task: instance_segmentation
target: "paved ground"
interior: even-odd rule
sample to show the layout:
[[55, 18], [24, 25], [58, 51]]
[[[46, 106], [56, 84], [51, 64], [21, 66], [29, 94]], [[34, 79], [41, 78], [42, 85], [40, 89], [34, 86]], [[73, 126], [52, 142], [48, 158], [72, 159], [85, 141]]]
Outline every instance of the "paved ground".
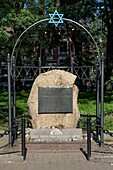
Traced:
[[[69, 149], [61, 150], [61, 146], [59, 150], [53, 150], [49, 149], [45, 150], [37, 148], [35, 144], [35, 148], [37, 149], [31, 148], [31, 150], [28, 146], [27, 156], [25, 161], [23, 161], [21, 154], [21, 149], [19, 144], [17, 148], [17, 146], [12, 149], [7, 148], [9, 147], [2, 148], [3, 144], [7, 144], [7, 137], [3, 139], [1, 137], [0, 142], [0, 169], [3, 170], [75, 170], [102, 170], [113, 170], [113, 150], [110, 148], [106, 147], [98, 149], [98, 147], [94, 146], [92, 150], [92, 156], [90, 161], [87, 161], [86, 158], [83, 153], [80, 149], [73, 149], [75, 150]], [[57, 145], [54, 147], [58, 147]]]
[[[27, 160], [23, 162], [22, 160], [18, 162], [17, 160], [13, 161], [4, 162], [0, 162], [0, 169], [5, 170], [59, 170], [80, 170], [113, 170], [113, 165], [112, 163], [94, 162], [89, 162], [85, 159], [83, 157], [80, 153], [46, 153], [42, 152], [44, 153], [29, 153], [30, 155], [30, 157], [26, 159]], [[14, 160], [16, 158], [15, 156]]]

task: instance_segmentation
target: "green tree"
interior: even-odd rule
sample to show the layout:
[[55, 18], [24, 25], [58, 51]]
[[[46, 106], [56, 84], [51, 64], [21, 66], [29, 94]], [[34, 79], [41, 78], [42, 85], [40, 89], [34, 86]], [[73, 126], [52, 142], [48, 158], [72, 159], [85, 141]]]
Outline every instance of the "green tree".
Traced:
[[100, 11], [102, 15], [102, 20], [104, 24], [105, 28], [104, 26], [103, 29], [104, 35], [105, 33], [107, 38], [106, 53], [106, 61], [107, 69], [106, 73], [107, 79], [112, 75], [113, 65], [113, 1], [109, 0], [108, 2], [108, 0], [104, 0], [100, 5]]
[[[27, 27], [31, 25], [35, 22], [45, 17], [46, 17], [46, 12], [48, 15], [48, 13], [52, 8], [54, 4], [53, 1], [48, 1], [46, 0], [42, 2], [43, 1], [39, 1], [39, 3], [36, 3], [35, 0], [22, 0], [18, 1], [14, 0], [6, 0], [5, 4], [3, 0], [1, 0], [0, 7], [0, 29], [0, 60], [2, 60], [6, 58], [7, 57], [7, 53], [12, 50], [13, 47], [16, 40], [19, 36]], [[37, 37], [37, 33], [35, 31], [34, 34], [35, 34], [33, 38]], [[26, 46], [28, 49], [31, 47], [26, 45]], [[23, 49], [20, 49], [24, 51], [24, 47], [20, 47]], [[43, 31], [43, 26], [42, 29]], [[26, 8], [25, 6], [26, 4]], [[23, 46], [25, 47], [25, 45]]]
[[[105, 42], [106, 44], [106, 36], [107, 38], [107, 65], [111, 65], [109, 68], [112, 68], [112, 57], [112, 53], [113, 48], [109, 48], [112, 46], [112, 26], [112, 14], [113, 16], [112, 10], [112, 6], [113, 6], [111, 1], [102, 1], [102, 3], [98, 2], [95, 0], [59, 0], [55, 1], [51, 0], [41, 0], [37, 3], [33, 0], [22, 0], [18, 1], [14, 0], [5, 0], [6, 2], [5, 4], [3, 0], [1, 0], [0, 7], [0, 60], [2, 60], [6, 57], [9, 50], [13, 47], [16, 40], [21, 33], [29, 26], [40, 19], [48, 17], [48, 14], [54, 12], [55, 9], [58, 9], [59, 12], [64, 13], [64, 18], [69, 18], [76, 21], [80, 23], [91, 32], [102, 51], [106, 49]], [[31, 58], [35, 57], [33, 53], [33, 45], [36, 41], [40, 41], [42, 43], [41, 46], [48, 49], [48, 48], [53, 46], [56, 42], [58, 45], [58, 41], [60, 37], [60, 35], [58, 39], [58, 30], [53, 26], [48, 25], [44, 23], [37, 27], [32, 29], [29, 33], [25, 35], [25, 39], [21, 45], [21, 49], [20, 49], [19, 53], [22, 53], [27, 56], [32, 56]], [[81, 31], [76, 28], [74, 34], [71, 30], [72, 28], [68, 23], [65, 27], [67, 30], [67, 37], [72, 36], [76, 50], [80, 51], [82, 47], [82, 42], [87, 42], [83, 35], [85, 31], [81, 30], [83, 34], [80, 34]], [[101, 26], [104, 25], [106, 29]], [[25, 1], [26, 3], [26, 9], [25, 6]]]
[[[72, 0], [68, 1], [61, 1], [61, 10], [64, 14], [64, 17], [69, 18], [79, 23], [85, 27], [92, 35], [96, 41], [97, 43], [98, 41], [100, 33], [99, 30], [100, 29], [99, 27], [95, 29], [94, 22], [96, 23], [97, 22], [99, 23], [98, 19], [97, 21], [96, 13], [97, 9], [96, 2], [95, 0], [83, 0], [85, 1], [79, 0]], [[82, 58], [85, 62], [85, 59], [87, 63], [84, 64], [86, 64], [90, 63], [92, 57], [93, 62], [94, 61], [97, 54], [93, 54], [95, 53], [94, 47], [95, 49], [95, 46], [92, 41], [90, 36], [88, 35], [86, 31], [85, 31], [79, 27], [75, 27], [73, 32], [71, 34], [74, 43], [75, 49], [78, 59], [80, 62], [81, 64]], [[88, 53], [84, 55], [82, 51], [82, 48], [83, 44], [88, 44], [84, 46], [88, 46], [89, 43], [89, 52], [86, 52]], [[89, 61], [88, 59], [89, 57]]]

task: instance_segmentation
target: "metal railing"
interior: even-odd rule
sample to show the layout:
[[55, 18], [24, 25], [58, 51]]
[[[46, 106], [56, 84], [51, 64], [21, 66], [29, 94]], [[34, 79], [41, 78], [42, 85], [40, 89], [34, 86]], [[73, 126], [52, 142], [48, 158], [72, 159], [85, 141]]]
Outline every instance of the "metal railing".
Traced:
[[22, 152], [23, 160], [27, 159], [26, 158], [26, 150], [27, 152], [26, 148], [26, 144], [25, 131], [25, 115], [22, 115], [21, 122], [21, 126], [22, 140]]
[[[15, 73], [15, 80], [22, 80], [26, 79], [30, 80], [34, 80], [39, 74], [44, 73], [51, 70], [55, 69], [64, 70], [68, 72], [70, 72], [76, 75], [78, 79], [85, 80], [91, 80], [95, 79], [96, 75], [96, 70], [95, 66], [72, 66], [74, 67], [70, 66], [31, 66], [27, 65], [29, 66], [17, 66], [13, 67], [13, 69], [12, 71], [16, 72]], [[5, 78], [7, 75], [7, 67], [1, 67], [1, 72], [2, 78]], [[14, 77], [14, 74], [13, 75]]]
[[[23, 115], [19, 118], [21, 118], [21, 121], [17, 121], [16, 119], [13, 120], [13, 124], [12, 124], [11, 128], [8, 128], [10, 129], [3, 131], [5, 132], [0, 133], [0, 138], [4, 137], [4, 135], [9, 135], [10, 132], [13, 132], [10, 134], [12, 134], [11, 138], [8, 143], [8, 145], [7, 143], [8, 148], [14, 147], [13, 146], [15, 142], [18, 138], [18, 136], [22, 135], [21, 136], [21, 155], [23, 156], [23, 160], [27, 159], [26, 158], [26, 144], [25, 131], [26, 123], [26, 119], [25, 115]], [[21, 125], [21, 129], [19, 131], [18, 129], [19, 125]], [[3, 113], [1, 110], [0, 112], [3, 114]], [[7, 147], [5, 146], [7, 145], [3, 146], [3, 147]]]
[[78, 77], [78, 79], [86, 80], [90, 80], [95, 78], [95, 67], [93, 66], [75, 66], [71, 67], [67, 66], [46, 66], [42, 67], [44, 66], [39, 67], [21, 66], [16, 66], [15, 69], [16, 74], [15, 75], [15, 79], [19, 80], [22, 79], [20, 80], [25, 79], [34, 80], [39, 74], [44, 73], [51, 70], [55, 69], [64, 70], [68, 72], [72, 72], [74, 74]]
[[[94, 138], [99, 145], [100, 146], [105, 143], [104, 142], [103, 140], [102, 142], [100, 137], [99, 137], [101, 134], [102, 131], [104, 135], [105, 134], [106, 134], [112, 137], [113, 137], [113, 133], [110, 132], [102, 127], [101, 128], [101, 123], [99, 122], [97, 117], [95, 116], [93, 116], [89, 114], [85, 116], [87, 116], [87, 160], [90, 160], [91, 156], [91, 134], [95, 135], [97, 137], [95, 138]], [[92, 118], [96, 118], [96, 119], [92, 124]], [[96, 130], [96, 135], [95, 133], [93, 128], [97, 129]]]

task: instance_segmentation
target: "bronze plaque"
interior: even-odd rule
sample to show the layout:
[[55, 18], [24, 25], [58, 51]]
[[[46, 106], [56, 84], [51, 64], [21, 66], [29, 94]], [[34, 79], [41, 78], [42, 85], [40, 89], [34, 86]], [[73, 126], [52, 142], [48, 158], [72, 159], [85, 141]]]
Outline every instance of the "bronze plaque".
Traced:
[[71, 87], [39, 87], [38, 90], [38, 113], [72, 113], [73, 111], [73, 88]]

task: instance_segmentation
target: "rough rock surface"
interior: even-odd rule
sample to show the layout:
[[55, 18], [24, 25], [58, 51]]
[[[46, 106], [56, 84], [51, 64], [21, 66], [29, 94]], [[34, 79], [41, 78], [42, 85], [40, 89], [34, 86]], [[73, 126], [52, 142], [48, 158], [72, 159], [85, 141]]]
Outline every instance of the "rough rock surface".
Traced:
[[[41, 74], [36, 78], [34, 82], [28, 99], [28, 103], [30, 119], [31, 123], [33, 128], [49, 128], [53, 127], [62, 128], [72, 128], [76, 127], [77, 124], [80, 117], [80, 115], [78, 109], [77, 101], [78, 95], [78, 89], [76, 85], [74, 85], [75, 79], [76, 81], [76, 76], [70, 73], [63, 70], [52, 70]], [[72, 87], [73, 89], [73, 113], [60, 114], [56, 113], [38, 114], [38, 87]]]

